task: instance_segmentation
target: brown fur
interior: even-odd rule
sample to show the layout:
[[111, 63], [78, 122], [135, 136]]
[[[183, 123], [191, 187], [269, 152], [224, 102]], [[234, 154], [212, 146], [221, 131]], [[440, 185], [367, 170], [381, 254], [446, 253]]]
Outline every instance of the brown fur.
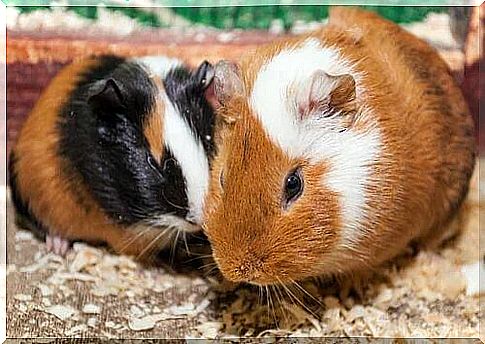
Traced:
[[[322, 274], [350, 273], [366, 270], [396, 255], [413, 239], [423, 242], [440, 235], [466, 195], [475, 160], [473, 123], [466, 104], [445, 63], [431, 47], [394, 24], [371, 13], [356, 9], [333, 8], [328, 26], [317, 32], [262, 47], [241, 59], [240, 66], [245, 92], [242, 99], [234, 96], [219, 112], [222, 117], [237, 118], [235, 123], [222, 125], [219, 134], [219, 152], [213, 164], [214, 168], [206, 209], [205, 229], [213, 246], [214, 256], [223, 274], [230, 280], [266, 284], [291, 281]], [[340, 231], [338, 195], [333, 195], [318, 179], [325, 176], [326, 166], [312, 166], [303, 161], [293, 161], [270, 141], [245, 99], [250, 93], [261, 66], [285, 47], [297, 46], [309, 36], [317, 38], [325, 45], [338, 47], [345, 58], [355, 65], [355, 70], [366, 73], [360, 82], [366, 93], [352, 102], [352, 107], [369, 106], [373, 111], [371, 116], [358, 116], [352, 126], [357, 133], [373, 123], [379, 124], [382, 148], [380, 160], [373, 166], [371, 178], [375, 182], [367, 186], [365, 227], [368, 232], [355, 250], [337, 245]], [[302, 165], [305, 178], [304, 195], [287, 211], [282, 208], [280, 202], [285, 175], [294, 165]], [[224, 191], [219, 185], [221, 170], [224, 174]]]
[[[152, 111], [149, 115], [144, 126], [144, 135], [148, 142], [150, 150], [152, 154], [158, 162], [160, 162], [164, 152], [164, 146], [161, 133], [163, 132], [163, 126], [161, 113], [164, 113], [164, 107], [163, 102], [157, 101]], [[154, 80], [159, 90], [163, 90], [163, 82], [158, 78]]]
[[[51, 234], [57, 234], [66, 239], [73, 240], [81, 239], [91, 242], [106, 242], [118, 252], [133, 255], [137, 255], [146, 250], [147, 246], [159, 232], [154, 230], [141, 235], [139, 230], [129, 230], [120, 227], [112, 222], [99, 207], [89, 193], [81, 180], [68, 172], [69, 164], [61, 159], [58, 153], [59, 138], [58, 125], [60, 111], [69, 93], [73, 90], [81, 72], [96, 64], [96, 59], [88, 59], [72, 64], [64, 68], [53, 80], [36, 104], [26, 121], [19, 135], [18, 141], [14, 149], [17, 160], [14, 168], [17, 175], [18, 187], [21, 198], [27, 202], [34, 216], [42, 222]], [[162, 125], [155, 120], [162, 116], [151, 116], [152, 119], [148, 138], [155, 152], [158, 148], [153, 132]]]

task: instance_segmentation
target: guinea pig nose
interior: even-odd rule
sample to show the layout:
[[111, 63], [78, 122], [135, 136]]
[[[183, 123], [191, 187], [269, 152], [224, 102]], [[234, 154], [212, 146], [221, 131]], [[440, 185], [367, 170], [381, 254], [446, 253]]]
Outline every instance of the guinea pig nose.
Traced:
[[258, 266], [259, 265], [256, 260], [249, 259], [244, 261], [245, 262], [239, 264], [235, 267], [230, 275], [229, 279], [238, 282], [246, 282], [250, 283], [258, 280], [261, 276], [261, 272]]

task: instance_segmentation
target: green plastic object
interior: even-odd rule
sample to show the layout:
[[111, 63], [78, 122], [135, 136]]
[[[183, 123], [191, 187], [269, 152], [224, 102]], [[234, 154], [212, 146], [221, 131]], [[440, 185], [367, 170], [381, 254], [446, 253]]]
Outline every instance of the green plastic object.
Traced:
[[[230, 6], [208, 7], [172, 7], [171, 10], [174, 16], [182, 17], [195, 25], [201, 25], [223, 29], [268, 29], [274, 20], [279, 20], [286, 30], [290, 29], [297, 21], [306, 22], [321, 21], [327, 18], [329, 5], [265, 5], [263, 6]], [[375, 6], [360, 6], [373, 11], [397, 23], [407, 23], [421, 21], [431, 12], [447, 12], [449, 8], [442, 6]], [[120, 12], [129, 17], [137, 20], [140, 24], [150, 27], [163, 27], [170, 26], [170, 23], [163, 23], [156, 14], [150, 11], [146, 11], [141, 8], [131, 7], [110, 6], [106, 9]], [[49, 0], [41, 0], [47, 6], [39, 5], [40, 0], [9, 0], [9, 5], [12, 4], [29, 2], [37, 5], [27, 6], [17, 6], [21, 12], [28, 12], [40, 10], [50, 10]], [[73, 11], [85, 18], [97, 19], [97, 6], [69, 6], [68, 10]]]

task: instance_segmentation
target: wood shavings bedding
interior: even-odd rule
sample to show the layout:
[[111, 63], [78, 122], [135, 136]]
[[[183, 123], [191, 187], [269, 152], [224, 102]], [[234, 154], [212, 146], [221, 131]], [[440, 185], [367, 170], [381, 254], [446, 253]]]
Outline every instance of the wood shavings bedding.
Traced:
[[323, 282], [308, 281], [300, 284], [306, 291], [275, 289], [270, 294], [257, 288], [241, 287], [221, 293], [197, 271], [190, 274], [169, 273], [165, 268], [142, 266], [128, 257], [112, 255], [104, 249], [77, 243], [64, 259], [46, 251], [45, 245], [38, 242], [27, 232], [17, 229], [12, 222], [12, 210], [9, 202], [7, 288], [7, 333], [9, 337], [39, 337], [52, 336], [118, 338], [162, 338], [315, 337], [329, 336], [336, 337], [360, 336], [377, 337], [458, 337], [477, 338], [481, 314], [478, 297], [466, 294], [471, 282], [461, 270], [463, 266], [476, 263], [483, 253], [479, 251], [479, 214], [485, 210], [485, 205], [478, 200], [478, 174], [475, 174], [465, 210], [454, 224], [463, 227], [463, 234], [440, 251], [421, 251], [416, 255], [406, 254], [379, 270], [362, 291], [362, 301], [351, 295], [341, 300], [334, 285]]

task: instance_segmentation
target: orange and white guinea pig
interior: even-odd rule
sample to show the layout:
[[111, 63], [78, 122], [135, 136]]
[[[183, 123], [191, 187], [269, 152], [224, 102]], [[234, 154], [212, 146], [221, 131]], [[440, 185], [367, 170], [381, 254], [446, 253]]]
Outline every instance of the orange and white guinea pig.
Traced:
[[466, 196], [475, 161], [473, 123], [466, 104], [445, 63], [431, 47], [398, 26], [371, 13], [354, 8], [333, 8], [327, 26], [316, 32], [266, 45], [242, 58], [238, 64], [221, 61], [215, 67], [215, 94], [219, 102], [217, 138], [218, 152], [215, 158], [205, 211], [204, 229], [212, 245], [214, 257], [223, 275], [230, 281], [264, 285], [289, 282], [313, 276], [338, 276], [366, 271], [399, 253], [412, 241], [429, 244], [431, 239], [440, 235]]

